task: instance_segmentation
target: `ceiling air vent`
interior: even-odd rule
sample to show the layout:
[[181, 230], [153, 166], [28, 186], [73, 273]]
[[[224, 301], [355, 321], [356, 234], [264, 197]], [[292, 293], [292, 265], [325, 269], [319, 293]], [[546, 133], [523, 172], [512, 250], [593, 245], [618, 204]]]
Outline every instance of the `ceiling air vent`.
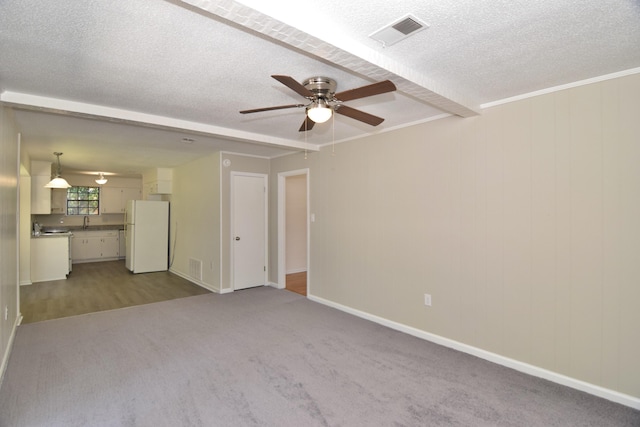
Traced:
[[381, 43], [382, 43], [383, 47], [388, 47], [424, 29], [428, 28], [429, 25], [412, 15], [407, 15], [380, 29], [368, 36]]

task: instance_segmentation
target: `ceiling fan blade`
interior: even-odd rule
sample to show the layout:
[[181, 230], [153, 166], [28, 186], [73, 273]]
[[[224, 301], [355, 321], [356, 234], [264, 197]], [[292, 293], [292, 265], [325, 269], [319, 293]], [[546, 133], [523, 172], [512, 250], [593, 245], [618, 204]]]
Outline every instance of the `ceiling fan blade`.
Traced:
[[307, 116], [305, 116], [305, 120], [302, 124], [299, 130], [299, 132], [302, 132], [307, 131], [312, 129], [315, 124], [316, 123]]
[[356, 109], [349, 107], [345, 105], [341, 105], [335, 108], [335, 112], [363, 122], [373, 126], [377, 126], [384, 121], [384, 119]]
[[341, 101], [347, 101], [371, 96], [388, 92], [395, 91], [396, 89], [395, 85], [389, 80], [385, 80], [380, 82], [365, 86], [349, 90], [335, 94], [335, 98]]
[[296, 81], [296, 80], [289, 76], [279, 75], [272, 75], [271, 77], [277, 80], [281, 83], [293, 90], [302, 96], [306, 98], [313, 98], [314, 94], [300, 83]]
[[243, 114], [259, 112], [275, 110], [291, 108], [297, 108], [304, 107], [304, 104], [292, 104], [290, 105], [286, 105], [270, 107], [260, 108], [240, 111], [241, 114]]

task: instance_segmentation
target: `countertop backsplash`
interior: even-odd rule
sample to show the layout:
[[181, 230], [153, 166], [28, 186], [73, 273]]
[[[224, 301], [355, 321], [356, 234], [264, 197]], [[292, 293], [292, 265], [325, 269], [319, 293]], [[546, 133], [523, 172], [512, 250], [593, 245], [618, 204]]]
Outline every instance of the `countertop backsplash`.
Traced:
[[[50, 215], [32, 215], [32, 223], [37, 222], [42, 226], [43, 230], [52, 229], [65, 229], [78, 231], [83, 229], [84, 216], [69, 216], [58, 214]], [[104, 214], [100, 215], [94, 215], [88, 216], [88, 225], [87, 230], [111, 230], [124, 228], [124, 214]]]
[[47, 232], [64, 230], [71, 232], [86, 231], [103, 231], [110, 230], [108, 231], [117, 230], [121, 230], [125, 229], [124, 224], [114, 224], [110, 225], [106, 225], [88, 226], [86, 229], [81, 226], [43, 226], [42, 230], [43, 234]]

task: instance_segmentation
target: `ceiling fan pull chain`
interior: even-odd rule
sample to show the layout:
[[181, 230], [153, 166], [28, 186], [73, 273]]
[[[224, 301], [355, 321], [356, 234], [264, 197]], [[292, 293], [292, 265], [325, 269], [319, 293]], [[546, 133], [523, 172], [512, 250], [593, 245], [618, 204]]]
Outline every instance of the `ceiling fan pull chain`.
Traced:
[[304, 160], [306, 160], [308, 159], [307, 152], [306, 143], [307, 145], [307, 125], [308, 121], [305, 119], [304, 123], [305, 129], [304, 135], [305, 137], [305, 147], [304, 156]]
[[335, 115], [332, 115], [332, 156], [335, 156]]

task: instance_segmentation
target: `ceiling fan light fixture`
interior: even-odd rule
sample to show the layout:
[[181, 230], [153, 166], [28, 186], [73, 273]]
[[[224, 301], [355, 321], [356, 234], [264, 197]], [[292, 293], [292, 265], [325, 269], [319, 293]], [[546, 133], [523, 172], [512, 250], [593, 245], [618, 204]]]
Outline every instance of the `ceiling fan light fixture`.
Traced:
[[72, 187], [65, 179], [61, 177], [61, 172], [60, 161], [59, 157], [64, 153], [58, 152], [53, 153], [57, 158], [57, 167], [55, 176], [49, 183], [44, 186], [46, 188], [62, 188], [64, 189]]
[[313, 105], [307, 109], [307, 116], [316, 123], [323, 123], [327, 121], [331, 118], [333, 110], [324, 100], [320, 99], [318, 101], [313, 103]]
[[99, 175], [99, 178], [95, 180], [96, 183], [100, 185], [103, 185], [107, 183], [108, 181], [108, 179], [104, 177], [104, 175], [101, 171]]

